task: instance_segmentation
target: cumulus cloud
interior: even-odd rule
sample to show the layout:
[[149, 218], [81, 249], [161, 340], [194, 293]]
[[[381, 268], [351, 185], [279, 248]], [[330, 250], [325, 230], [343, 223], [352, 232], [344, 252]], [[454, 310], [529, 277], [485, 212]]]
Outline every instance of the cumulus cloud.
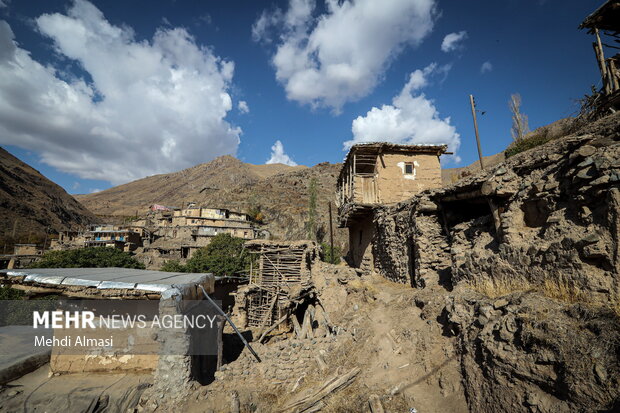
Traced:
[[344, 103], [360, 99], [372, 91], [393, 59], [406, 45], [417, 46], [432, 31], [435, 12], [435, 0], [395, 0], [387, 2], [372, 0], [326, 0], [326, 13], [314, 17], [316, 3], [312, 0], [290, 0], [288, 9], [284, 11], [277, 9], [263, 13], [253, 26], [252, 33], [254, 40], [271, 41], [275, 30], [279, 35], [277, 46], [271, 61], [276, 71], [276, 78], [284, 87], [288, 99], [309, 105], [330, 107], [338, 113]]
[[66, 14], [44, 14], [35, 20], [38, 30], [51, 41], [56, 53], [61, 59], [73, 61], [90, 76], [82, 78], [34, 60], [27, 51], [17, 46], [10, 25], [0, 20], [0, 143], [16, 145], [40, 153], [42, 161], [58, 169], [84, 178], [105, 180], [117, 184], [153, 174], [176, 170], [210, 160], [220, 155], [236, 153], [241, 130], [225, 121], [227, 113], [233, 108], [229, 92], [235, 64], [217, 57], [209, 48], [198, 45], [193, 37], [183, 28], [159, 28], [151, 40], [135, 40], [132, 28], [112, 26], [95, 6], [85, 0], [76, 0]]
[[490, 72], [493, 70], [493, 66], [489, 61], [485, 61], [481, 66], [480, 71], [482, 74], [489, 72]]
[[271, 148], [272, 152], [271, 151], [271, 156], [269, 160], [267, 160], [266, 164], [274, 164], [279, 163], [291, 166], [295, 166], [298, 164], [293, 161], [291, 157], [285, 153], [283, 145], [280, 140], [277, 140]]
[[421, 70], [417, 70], [411, 73], [407, 82], [399, 94], [393, 98], [391, 105], [384, 105], [380, 108], [374, 107], [364, 116], [357, 117], [352, 123], [353, 139], [344, 143], [345, 150], [354, 144], [367, 142], [384, 141], [402, 144], [448, 144], [450, 150], [456, 151], [460, 144], [460, 138], [454, 126], [450, 124], [450, 117], [441, 119], [433, 102], [419, 91], [429, 85], [431, 76], [435, 76], [450, 70], [434, 63]]
[[239, 112], [243, 114], [248, 113], [250, 112], [249, 106], [246, 101], [242, 101], [244, 100], [238, 102], [238, 108]]
[[441, 50], [446, 53], [449, 52], [454, 51], [461, 48], [463, 42], [467, 37], [467, 31], [461, 31], [459, 32], [454, 32], [447, 35], [444, 38], [441, 45]]

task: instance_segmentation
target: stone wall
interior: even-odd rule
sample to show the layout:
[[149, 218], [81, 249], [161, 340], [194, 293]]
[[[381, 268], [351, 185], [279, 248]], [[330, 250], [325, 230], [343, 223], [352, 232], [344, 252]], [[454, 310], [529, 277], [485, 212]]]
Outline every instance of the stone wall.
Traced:
[[416, 197], [412, 202], [400, 204], [396, 206], [378, 209], [375, 213], [375, 237], [373, 241], [373, 250], [375, 269], [386, 278], [396, 282], [407, 284], [417, 287], [424, 287], [428, 284], [450, 284], [450, 269], [451, 265], [448, 240], [443, 231], [437, 205], [425, 197]]
[[505, 278], [520, 279], [539, 284], [548, 280], [573, 287], [600, 301], [620, 297], [619, 283], [620, 173], [620, 149], [617, 128], [613, 126], [593, 127], [598, 133], [585, 133], [567, 137], [513, 157], [504, 163], [445, 188], [426, 191], [399, 205], [375, 209], [373, 249], [375, 270], [388, 279], [421, 287], [431, 284], [440, 284], [449, 287], [465, 280], [485, 278]]

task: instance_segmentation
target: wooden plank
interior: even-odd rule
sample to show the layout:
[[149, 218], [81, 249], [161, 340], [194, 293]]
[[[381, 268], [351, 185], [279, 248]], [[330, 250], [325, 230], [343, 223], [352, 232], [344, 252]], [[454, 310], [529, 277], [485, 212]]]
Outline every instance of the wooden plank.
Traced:
[[315, 407], [317, 404], [321, 403], [323, 399], [335, 392], [344, 388], [351, 384], [359, 373], [360, 369], [356, 367], [343, 375], [339, 376], [337, 374], [331, 377], [323, 383], [318, 390], [309, 389], [302, 393], [301, 393], [289, 403], [285, 405], [282, 411], [287, 412], [298, 412], [317, 411]]
[[291, 318], [296, 336], [298, 339], [301, 338], [301, 333], [302, 329], [298, 321], [296, 316], [293, 314]]
[[384, 410], [381, 402], [379, 396], [375, 395], [377, 394], [371, 394], [368, 401], [371, 413], [384, 413]]
[[217, 320], [217, 338], [216, 336], [217, 344], [217, 361], [216, 370], [219, 371], [223, 363], [223, 330], [225, 322], [224, 318], [218, 315]]
[[268, 334], [274, 330], [281, 324], [288, 319], [289, 315], [290, 314], [286, 314], [283, 316], [278, 320], [268, 329], [261, 335], [258, 341], [262, 342], [266, 336]]

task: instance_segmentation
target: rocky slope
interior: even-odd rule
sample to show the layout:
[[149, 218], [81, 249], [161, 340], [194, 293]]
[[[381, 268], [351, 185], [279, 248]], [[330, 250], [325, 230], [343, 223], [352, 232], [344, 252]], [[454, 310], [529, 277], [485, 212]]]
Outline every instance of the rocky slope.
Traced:
[[[222, 156], [210, 162], [177, 172], [152, 176], [92, 194], [75, 196], [79, 201], [98, 215], [113, 216], [125, 216], [144, 213], [152, 203], [181, 207], [189, 202], [196, 202], [200, 205], [225, 208], [246, 213], [250, 207], [260, 207], [266, 223], [266, 227], [274, 237], [285, 239], [302, 239], [307, 237], [305, 228], [308, 208], [308, 189], [311, 179], [315, 178], [317, 187], [317, 208], [318, 222], [328, 232], [328, 202], [333, 199], [339, 164], [322, 163], [310, 168], [303, 166], [292, 167], [280, 164], [268, 165], [253, 165], [242, 162], [232, 156]], [[346, 243], [346, 232], [336, 229], [335, 213], [334, 209], [335, 242], [343, 247]]]
[[15, 228], [16, 240], [21, 241], [37, 241], [49, 226], [50, 230], [58, 231], [71, 226], [83, 225], [96, 221], [95, 216], [81, 204], [68, 194], [59, 186], [49, 180], [38, 171], [16, 158], [5, 150], [0, 147], [0, 233], [4, 241], [12, 242], [13, 227]]
[[[436, 319], [442, 324], [446, 335], [456, 337], [465, 393], [471, 412], [533, 412], [616, 411], [620, 406], [619, 380], [620, 372], [620, 183], [620, 114], [616, 113], [571, 134], [514, 156], [490, 169], [467, 177], [453, 185], [419, 194], [409, 202], [377, 211], [375, 221], [378, 242], [374, 247], [376, 268], [385, 278], [444, 294], [446, 306]], [[425, 309], [429, 302], [422, 300], [417, 304]]]

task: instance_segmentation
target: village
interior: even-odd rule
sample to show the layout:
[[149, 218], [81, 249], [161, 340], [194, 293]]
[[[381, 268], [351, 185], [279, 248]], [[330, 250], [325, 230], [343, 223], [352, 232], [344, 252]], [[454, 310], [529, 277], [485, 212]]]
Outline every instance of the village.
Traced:
[[[445, 158], [453, 155], [447, 144], [394, 143], [381, 140], [351, 144], [335, 178], [335, 191], [330, 193], [328, 226], [320, 238], [311, 227], [306, 236], [292, 239], [274, 235], [267, 227], [271, 218], [187, 199], [179, 207], [157, 204], [111, 223], [96, 222], [67, 228], [39, 243], [15, 243], [13, 253], [0, 255], [0, 285], [14, 296], [0, 303], [0, 350], [0, 381], [0, 411], [161, 412], [371, 412], [531, 412], [618, 411], [620, 404], [620, 75], [620, 54], [606, 59], [599, 31], [619, 33], [619, 2], [610, 0], [583, 21], [581, 28], [594, 36], [594, 48], [602, 85], [586, 113], [534, 130], [517, 139], [494, 162], [480, 160], [448, 181], [441, 176]], [[190, 271], [186, 265], [223, 237], [236, 240], [244, 257], [242, 269], [233, 271]], [[119, 267], [92, 265], [39, 268], [38, 264], [56, 252], [85, 250], [120, 252], [136, 266]], [[210, 328], [187, 326], [94, 326], [84, 329], [84, 311], [91, 317], [138, 314], [148, 320], [208, 315]], [[43, 312], [77, 308], [74, 325], [56, 325], [32, 332], [32, 309], [41, 322]], [[334, 233], [345, 230], [347, 250], [335, 257]], [[313, 220], [315, 195], [308, 189], [308, 220]], [[480, 151], [473, 97], [471, 107]]]
[[[260, 225], [252, 221], [251, 217], [244, 213], [230, 211], [226, 209], [204, 208], [189, 202], [185, 208], [170, 207], [154, 204], [143, 218], [137, 218], [126, 224], [119, 225], [109, 224], [93, 224], [86, 228], [61, 231], [56, 238], [50, 240], [47, 251], [59, 251], [78, 248], [99, 247], [107, 247], [133, 253], [150, 269], [159, 269], [166, 261], [173, 260], [185, 263], [197, 249], [207, 246], [211, 238], [219, 234], [226, 234], [246, 240], [270, 237], [267, 231], [261, 230]], [[4, 268], [12, 269], [31, 264], [44, 252], [43, 246], [34, 244], [17, 244], [12, 255], [0, 257], [0, 261], [4, 262]]]

